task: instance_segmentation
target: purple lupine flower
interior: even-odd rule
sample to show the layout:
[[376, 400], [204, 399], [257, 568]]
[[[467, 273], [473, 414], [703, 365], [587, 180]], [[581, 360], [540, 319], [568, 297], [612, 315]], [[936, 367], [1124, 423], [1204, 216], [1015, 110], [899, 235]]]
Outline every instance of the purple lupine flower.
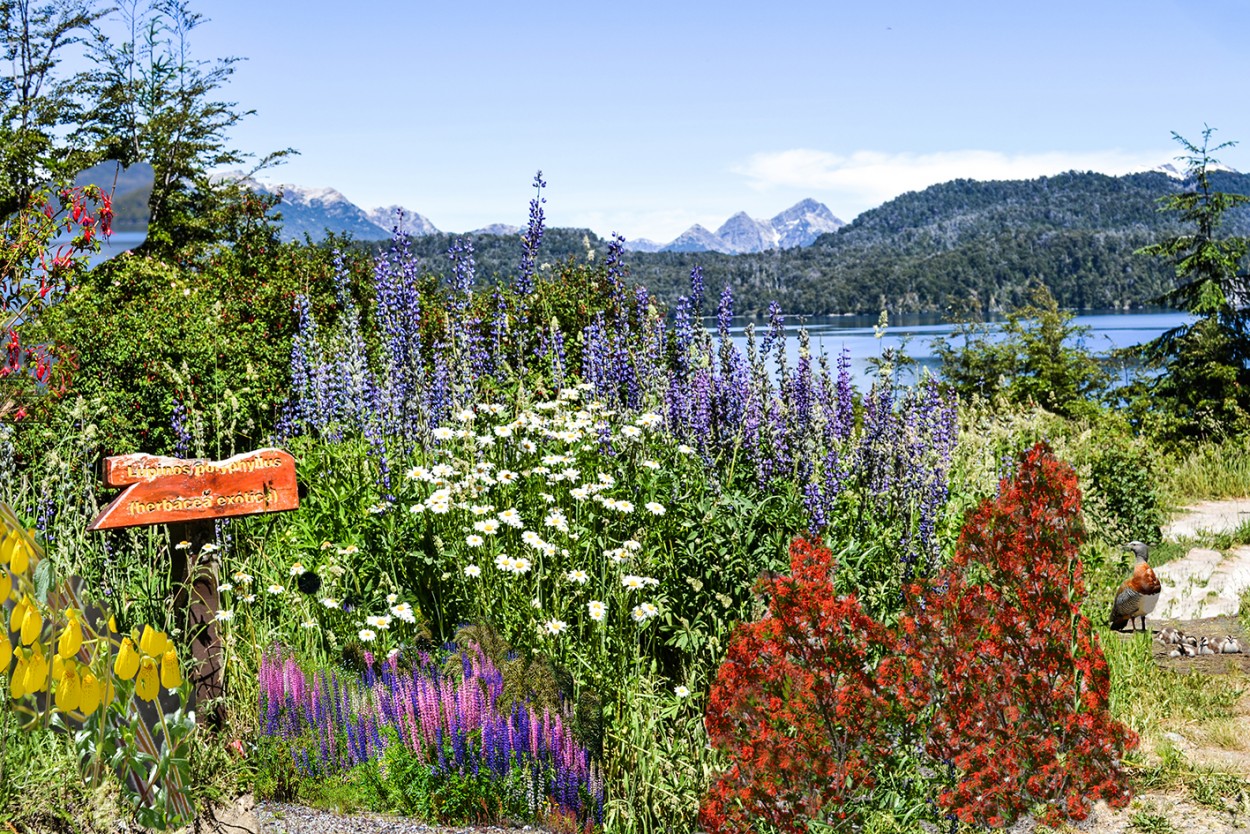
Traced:
[[546, 184], [542, 179], [541, 169], [534, 177], [535, 197], [531, 200], [528, 227], [521, 240], [522, 255], [517, 279], [513, 287], [520, 296], [527, 296], [532, 290], [537, 254], [543, 237], [545, 217], [542, 206], [547, 201], [541, 195]]
[[696, 265], [691, 269], [690, 280], [691, 285], [690, 302], [690, 306], [695, 317], [700, 317], [704, 298], [705, 289], [703, 276], [701, 267]]
[[447, 254], [452, 263], [452, 269], [451, 288], [452, 292], [451, 307], [460, 313], [468, 306], [475, 277], [474, 251], [471, 239], [463, 237], [457, 239], [448, 250]]

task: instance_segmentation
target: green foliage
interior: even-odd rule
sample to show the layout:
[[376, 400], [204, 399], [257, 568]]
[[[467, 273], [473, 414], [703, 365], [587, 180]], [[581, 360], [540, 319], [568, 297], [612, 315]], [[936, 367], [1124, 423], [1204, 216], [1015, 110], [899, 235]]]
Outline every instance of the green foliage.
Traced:
[[5, 217], [26, 206], [33, 194], [49, 184], [67, 184], [87, 162], [86, 148], [80, 143], [65, 140], [65, 132], [79, 122], [86, 73], [62, 74], [59, 68], [67, 52], [82, 40], [91, 26], [105, 14], [94, 0], [37, 1], [0, 3], [0, 50], [5, 70], [0, 76], [0, 217]]
[[1162, 486], [1170, 504], [1177, 505], [1197, 500], [1231, 498], [1250, 496], [1250, 438], [1231, 438], [1198, 444], [1173, 452], [1169, 457], [1163, 471]]
[[[99, 147], [101, 155], [128, 165], [142, 161], [153, 165], [155, 180], [149, 201], [150, 219], [144, 250], [169, 256], [190, 243], [220, 240], [221, 230], [213, 225], [214, 214], [223, 197], [223, 189], [211, 181], [210, 171], [244, 163], [245, 156], [229, 146], [227, 134], [254, 111], [241, 111], [236, 103], [216, 99], [232, 76], [237, 56], [207, 61], [192, 59], [191, 33], [206, 21], [191, 9], [191, 0], [124, 0], [117, 9], [121, 37], [113, 38], [99, 26], [93, 27], [90, 57], [94, 64], [88, 91], [93, 106], [80, 131]], [[291, 152], [287, 150], [266, 156], [256, 168], [264, 167]]]
[[1173, 266], [1177, 284], [1159, 299], [1194, 316], [1197, 320], [1174, 328], [1140, 349], [1147, 368], [1162, 371], [1158, 376], [1138, 381], [1133, 393], [1140, 421], [1152, 433], [1171, 440], [1216, 438], [1250, 431], [1250, 309], [1246, 305], [1250, 290], [1245, 264], [1250, 238], [1225, 234], [1222, 227], [1231, 211], [1250, 202], [1250, 197], [1217, 190], [1213, 180], [1215, 153], [1236, 143], [1227, 142], [1211, 147], [1212, 128], [1203, 130], [1201, 145], [1172, 133], [1186, 151], [1179, 159], [1186, 163], [1190, 190], [1160, 200], [1162, 210], [1180, 215], [1186, 230], [1141, 250]]
[[952, 337], [964, 339], [962, 345], [955, 346], [945, 337], [934, 340], [934, 352], [942, 361], [942, 378], [963, 397], [1000, 395], [1013, 404], [1035, 403], [1062, 416], [1089, 414], [1106, 391], [1110, 376], [1084, 346], [1083, 339], [1090, 329], [1072, 324], [1074, 313], [1059, 309], [1057, 301], [1045, 285], [1036, 283], [1030, 292], [1029, 303], [1010, 312], [1001, 329], [1001, 337], [995, 339], [984, 324], [964, 322], [956, 327]]
[[[38, 420], [21, 425], [23, 454], [36, 456], [74, 428], [80, 402], [94, 417], [96, 447], [104, 453], [173, 453], [175, 440], [172, 427], [175, 402], [183, 408], [193, 440], [189, 453], [222, 458], [240, 449], [259, 447], [271, 433], [288, 395], [291, 340], [299, 321], [292, 304], [297, 293], [311, 293], [316, 315], [333, 315], [333, 251], [272, 241], [272, 225], [255, 220], [257, 210], [263, 218], [263, 202], [237, 215], [238, 244], [233, 247], [208, 250], [195, 260], [176, 266], [149, 256], [121, 256], [91, 271], [63, 302], [49, 309], [32, 336], [56, 333], [71, 350], [78, 368], [70, 393]], [[349, 259], [347, 269], [362, 268]]]

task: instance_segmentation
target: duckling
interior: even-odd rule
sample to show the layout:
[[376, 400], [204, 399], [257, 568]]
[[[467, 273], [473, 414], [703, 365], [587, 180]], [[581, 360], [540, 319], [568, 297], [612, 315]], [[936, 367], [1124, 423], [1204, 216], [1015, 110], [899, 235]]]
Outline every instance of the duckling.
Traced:
[[1183, 635], [1182, 643], [1192, 646], [1196, 648], [1199, 644], [1199, 641], [1197, 637], [1193, 635]]
[[1197, 655], [1198, 651], [1197, 645], [1187, 642], [1179, 644], [1178, 648], [1181, 652], [1181, 656], [1186, 657], [1193, 657]]
[[1223, 654], [1233, 654], [1242, 653], [1242, 647], [1240, 641], [1231, 635], [1227, 635], [1224, 641], [1220, 642], [1219, 651]]
[[1201, 639], [1198, 649], [1198, 653], [1201, 655], [1214, 655], [1218, 653], [1215, 642], [1209, 638], [1204, 636]]
[[1159, 641], [1165, 645], [1172, 645], [1179, 641], [1177, 639], [1179, 633], [1176, 629], [1169, 627], [1165, 627], [1160, 630], [1156, 636]]
[[1173, 648], [1169, 654], [1169, 657], [1174, 658], [1178, 658], [1183, 656], [1183, 654], [1181, 646], [1177, 646], [1176, 648]]
[[1158, 601], [1162, 586], [1148, 562], [1148, 548], [1143, 542], [1133, 541], [1125, 547], [1136, 555], [1136, 562], [1132, 574], [1121, 586], [1116, 595], [1110, 620], [1110, 628], [1122, 631], [1126, 625], [1131, 625], [1133, 632], [1137, 631], [1137, 621], [1140, 617], [1142, 630], [1146, 629], [1145, 620], [1146, 616], [1153, 611]]

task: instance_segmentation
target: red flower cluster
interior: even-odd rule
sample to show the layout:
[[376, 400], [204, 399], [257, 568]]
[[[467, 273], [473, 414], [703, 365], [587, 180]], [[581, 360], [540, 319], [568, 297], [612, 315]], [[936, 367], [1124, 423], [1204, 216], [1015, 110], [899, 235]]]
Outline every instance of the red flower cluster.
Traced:
[[863, 798], [873, 786], [871, 763], [888, 751], [889, 695], [876, 660], [880, 652], [893, 650], [893, 637], [864, 612], [854, 597], [836, 597], [831, 590], [832, 553], [826, 548], [801, 539], [791, 545], [792, 576], [760, 581], [759, 592], [770, 596], [770, 614], [761, 621], [738, 627], [711, 691], [706, 721], [711, 743], [732, 753], [734, 765], [713, 787], [700, 810], [700, 822], [708, 832], [750, 831], [754, 820], [766, 820], [782, 832], [806, 832], [806, 818], [846, 817], [857, 798]]
[[984, 503], [965, 523], [954, 558], [935, 578], [912, 586], [908, 609], [894, 635], [865, 615], [853, 597], [835, 597], [831, 583], [832, 556], [827, 549], [799, 540], [791, 548], [793, 576], [762, 584], [772, 596], [768, 618], [738, 628], [711, 693], [706, 723], [713, 743], [730, 754], [734, 763], [706, 797], [699, 818], [709, 832], [749, 831], [753, 820], [766, 820], [786, 832], [804, 831], [807, 819], [848, 819], [872, 784], [872, 767], [882, 762], [891, 738], [903, 735], [893, 721], [907, 721], [925, 740], [925, 752], [954, 775], [936, 797], [940, 809], [965, 821], [1003, 827], [1027, 812], [1039, 813], [1047, 823], [1084, 818], [1096, 799], [1121, 807], [1132, 798], [1120, 756], [1138, 742], [1133, 732], [1113, 719], [1108, 708], [1109, 671], [1090, 623], [1079, 611], [1084, 590], [1078, 550], [1083, 534], [1076, 474], [1042, 443], [1025, 453], [1015, 478], [1001, 484], [999, 497]]
[[998, 498], [984, 503], [965, 523], [953, 561], [925, 587], [913, 586], [909, 615], [903, 618], [903, 650], [911, 670], [899, 687], [901, 697], [935, 707], [928, 731], [928, 754], [955, 766], [956, 783], [940, 795], [939, 804], [965, 821], [998, 826], [1044, 807], [1043, 820], [1051, 825], [1065, 818], [1083, 819], [1094, 801], [1105, 798], [1113, 807], [1127, 804], [1131, 796], [1120, 756], [1138, 742], [1131, 730], [1113, 719], [1108, 709], [1109, 670], [1090, 623], [1079, 611], [1085, 592], [1078, 549], [1084, 535], [1076, 474], [1040, 443], [1024, 454], [1015, 478], [1001, 484]]

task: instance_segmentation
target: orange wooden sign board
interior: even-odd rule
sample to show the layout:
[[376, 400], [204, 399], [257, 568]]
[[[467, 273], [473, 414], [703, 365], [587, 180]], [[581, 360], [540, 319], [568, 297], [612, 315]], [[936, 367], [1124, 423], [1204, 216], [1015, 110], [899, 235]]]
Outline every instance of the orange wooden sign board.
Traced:
[[190, 460], [141, 454], [105, 458], [105, 484], [127, 487], [93, 520], [88, 529], [93, 531], [114, 528], [173, 523], [297, 509], [298, 501], [295, 460], [288, 452], [274, 448], [267, 448], [234, 456], [224, 461]]

